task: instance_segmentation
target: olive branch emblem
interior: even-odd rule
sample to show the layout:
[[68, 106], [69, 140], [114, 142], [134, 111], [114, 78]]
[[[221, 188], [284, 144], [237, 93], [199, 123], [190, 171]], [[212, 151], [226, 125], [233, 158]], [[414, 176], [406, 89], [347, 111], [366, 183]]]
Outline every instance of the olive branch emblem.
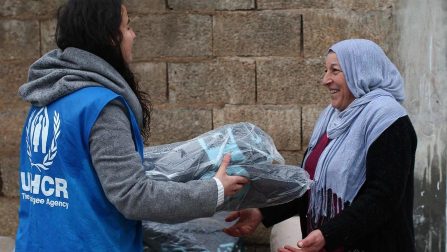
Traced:
[[34, 115], [36, 111], [34, 111], [31, 115], [30, 119], [28, 122], [26, 129], [27, 135], [26, 134], [27, 153], [32, 167], [35, 166], [39, 171], [44, 170], [48, 170], [50, 165], [52, 165], [54, 159], [57, 153], [57, 140], [59, 136], [60, 132], [60, 118], [59, 114], [55, 110], [54, 112], [53, 121], [54, 119], [53, 130], [53, 138], [51, 142], [51, 146], [47, 154], [45, 155], [42, 163], [34, 163], [32, 159], [31, 148], [29, 137], [29, 130], [30, 124]]

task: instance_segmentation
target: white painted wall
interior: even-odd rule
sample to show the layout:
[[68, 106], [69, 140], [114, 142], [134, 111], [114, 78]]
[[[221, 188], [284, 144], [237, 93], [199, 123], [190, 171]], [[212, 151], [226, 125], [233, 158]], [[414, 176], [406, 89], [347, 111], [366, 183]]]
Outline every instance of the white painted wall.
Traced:
[[399, 67], [406, 82], [406, 92], [407, 98], [404, 104], [408, 110], [418, 136], [418, 145], [415, 170], [415, 220], [417, 247], [417, 251], [446, 251], [446, 203], [447, 139], [447, 0], [400, 0], [397, 11], [397, 30], [400, 36], [398, 47], [398, 52]]

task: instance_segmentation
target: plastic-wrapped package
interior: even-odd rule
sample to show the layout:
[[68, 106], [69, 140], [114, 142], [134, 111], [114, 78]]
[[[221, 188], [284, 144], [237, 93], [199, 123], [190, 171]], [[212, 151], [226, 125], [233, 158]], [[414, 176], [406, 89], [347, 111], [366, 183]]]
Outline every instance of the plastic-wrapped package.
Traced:
[[218, 212], [213, 217], [205, 218], [201, 218], [178, 224], [165, 224], [147, 221], [143, 221], [143, 231], [144, 229], [143, 239], [145, 247], [145, 251], [159, 251], [163, 252], [180, 251], [204, 251], [227, 252], [243, 252], [241, 239], [227, 235], [221, 230], [230, 224], [225, 222], [224, 219], [229, 212]]
[[303, 195], [307, 191], [310, 181], [309, 176], [305, 170], [299, 167], [295, 166], [275, 164], [256, 164], [254, 165], [237, 165], [231, 166], [226, 170], [243, 170], [240, 172], [228, 172], [231, 174], [239, 174], [248, 178], [251, 180], [249, 184], [244, 186], [238, 193], [230, 197], [226, 197], [221, 209], [226, 210], [236, 210], [248, 208], [258, 208], [276, 205], [288, 202]]
[[303, 169], [297, 166], [284, 165], [284, 160], [277, 150], [270, 136], [256, 126], [250, 123], [238, 123], [227, 125], [205, 133], [195, 138], [182, 142], [158, 146], [146, 147], [144, 151], [144, 164], [147, 175], [156, 180], [167, 180], [181, 182], [186, 182], [191, 180], [208, 179], [212, 178], [218, 169], [222, 159], [226, 153], [231, 153], [231, 160], [226, 172], [230, 175], [240, 175], [248, 178], [252, 181], [234, 196], [225, 198], [224, 204], [219, 210], [235, 210], [252, 207], [265, 207], [285, 203], [299, 197], [307, 191], [310, 182], [309, 175]]

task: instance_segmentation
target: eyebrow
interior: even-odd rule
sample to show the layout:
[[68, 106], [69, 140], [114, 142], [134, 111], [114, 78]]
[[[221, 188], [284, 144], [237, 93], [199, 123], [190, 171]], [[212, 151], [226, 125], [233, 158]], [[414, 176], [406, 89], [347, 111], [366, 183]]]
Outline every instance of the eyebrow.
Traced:
[[331, 62], [330, 67], [334, 67], [335, 66], [339, 67], [341, 66], [337, 63], [332, 63]]

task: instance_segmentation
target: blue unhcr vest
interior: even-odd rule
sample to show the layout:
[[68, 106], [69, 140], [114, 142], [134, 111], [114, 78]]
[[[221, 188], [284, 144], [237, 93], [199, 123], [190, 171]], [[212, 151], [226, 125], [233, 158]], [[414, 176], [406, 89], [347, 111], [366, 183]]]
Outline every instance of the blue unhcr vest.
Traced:
[[103, 108], [112, 100], [117, 98], [127, 105], [130, 116], [136, 150], [143, 156], [143, 143], [135, 117], [123, 98], [109, 90], [101, 87], [87, 87], [61, 98], [45, 107], [31, 107], [29, 114], [24, 126], [21, 143], [20, 164], [20, 195], [19, 224], [16, 239], [16, 251], [59, 251], [142, 251], [142, 231], [141, 222], [126, 219], [106, 198], [91, 161], [89, 150], [89, 138], [91, 129]]

